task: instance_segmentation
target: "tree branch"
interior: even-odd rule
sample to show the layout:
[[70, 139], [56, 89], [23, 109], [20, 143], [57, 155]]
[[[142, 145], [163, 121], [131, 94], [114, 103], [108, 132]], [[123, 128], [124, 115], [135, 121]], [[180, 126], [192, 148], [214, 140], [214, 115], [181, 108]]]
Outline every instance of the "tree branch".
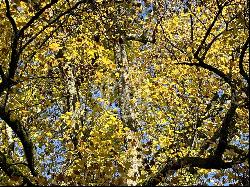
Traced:
[[83, 3], [91, 3], [94, 1], [90, 0], [83, 0], [76, 3], [76, 4], [64, 12], [63, 12], [60, 14], [54, 19], [49, 21], [50, 22], [46, 25], [32, 37], [28, 40], [20, 50], [21, 51], [22, 51], [33, 41], [43, 32], [49, 27], [63, 16], [69, 13], [75, 9], [79, 7], [78, 6], [82, 4]]
[[249, 44], [250, 39], [249, 35], [248, 37], [242, 48], [242, 49], [239, 60], [239, 64], [240, 74], [245, 78], [243, 79], [247, 80], [248, 84], [250, 83], [249, 80], [249, 78], [247, 74], [244, 70], [243, 65], [243, 60], [247, 49]]
[[[8, 79], [12, 79], [14, 76], [15, 70], [17, 67], [17, 63], [19, 56], [17, 51], [17, 47], [19, 38], [19, 33], [16, 24], [14, 20], [11, 16], [10, 12], [10, 8], [8, 0], [5, 0], [6, 8], [6, 16], [9, 20], [12, 26], [14, 32], [13, 35], [13, 40], [11, 44], [11, 52], [12, 50], [11, 56], [11, 60], [9, 64], [9, 72]], [[1, 92], [1, 87], [0, 90]]]
[[219, 142], [214, 154], [210, 157], [208, 158], [194, 157], [186, 157], [176, 160], [178, 161], [172, 160], [167, 161], [167, 164], [162, 167], [153, 177], [151, 177], [141, 184], [144, 186], [144, 185], [148, 186], [152, 186], [156, 185], [160, 183], [164, 177], [166, 177], [169, 171], [172, 170], [177, 170], [181, 168], [189, 166], [190, 167], [195, 167], [207, 169], [222, 169], [231, 168], [234, 164], [238, 164], [244, 162], [244, 160], [248, 158], [247, 157], [246, 155], [242, 158], [239, 160], [231, 162], [226, 162], [222, 160], [222, 155], [226, 149], [232, 148], [228, 145], [228, 138], [229, 130], [232, 126], [234, 123], [233, 119], [235, 115], [238, 106], [235, 102], [235, 94], [233, 90], [232, 91], [232, 98], [231, 105], [223, 121], [222, 126], [219, 132]]
[[10, 115], [9, 112], [6, 112], [5, 109], [6, 108], [0, 107], [0, 118], [4, 120], [13, 131], [16, 134], [20, 140], [23, 146], [24, 151], [28, 165], [29, 168], [33, 176], [37, 176], [37, 174], [34, 167], [34, 147], [32, 142], [27, 131], [24, 128], [19, 121], [10, 119]]
[[208, 64], [206, 64], [202, 61], [201, 60], [200, 58], [199, 61], [200, 59], [199, 63], [187, 63], [189, 62], [176, 63], [174, 64], [187, 65], [192, 66], [201, 67], [215, 73], [216, 74], [220, 77], [226, 82], [230, 85], [232, 85], [232, 82], [230, 78], [224, 73], [218, 69]]
[[16, 34], [18, 30], [17, 29], [16, 23], [15, 22], [10, 13], [10, 9], [9, 2], [8, 0], [5, 0], [6, 8], [6, 16], [9, 20], [12, 26], [14, 32], [14, 36]]
[[46, 5], [41, 9], [32, 17], [28, 23], [24, 25], [22, 29], [20, 30], [20, 34], [23, 34], [25, 30], [33, 24], [43, 13], [53, 5], [57, 3], [59, 1], [57, 0], [51, 0], [51, 3], [50, 3]]
[[0, 67], [0, 75], [2, 79], [2, 81], [6, 79], [2, 66], [1, 64]]
[[219, 9], [215, 17], [207, 30], [203, 39], [201, 43], [198, 48], [194, 54], [194, 57], [197, 58], [198, 58], [200, 52], [207, 39], [210, 34], [210, 33], [216, 22], [219, 16], [222, 12], [223, 7], [219, 7]]
[[232, 150], [236, 153], [242, 156], [249, 154], [248, 153], [242, 149], [241, 149], [238, 147], [234, 145], [227, 145], [226, 149]]
[[214, 154], [214, 157], [217, 157], [217, 159], [222, 159], [222, 155], [224, 152], [228, 144], [228, 138], [230, 126], [231, 128], [234, 123], [233, 121], [238, 105], [233, 102], [232, 102], [230, 107], [223, 121], [222, 126], [220, 130], [220, 137], [219, 142]]
[[213, 38], [209, 44], [207, 44], [206, 48], [205, 46], [205, 51], [202, 56], [202, 60], [203, 58], [204, 60], [207, 53], [211, 47], [214, 42], [224, 33], [228, 31], [230, 31], [234, 29], [230, 29], [228, 30], [224, 30], [218, 34]]
[[164, 165], [154, 176], [149, 178], [140, 185], [145, 186], [155, 186], [161, 182], [167, 175], [170, 170], [177, 170], [184, 167], [195, 167], [207, 169], [223, 169], [230, 168], [235, 164], [232, 162], [225, 162], [221, 160], [220, 161], [215, 158], [209, 158], [191, 157], [185, 157], [176, 161], [174, 160], [170, 160], [166, 162], [168, 163]]
[[0, 167], [10, 178], [15, 177], [22, 177], [23, 179], [23, 185], [26, 184], [29, 186], [35, 186], [35, 184], [34, 184], [29, 180], [31, 179], [29, 179], [21, 173], [15, 165], [11, 164], [10, 165], [7, 161], [6, 155], [5, 157], [4, 153], [0, 152]]

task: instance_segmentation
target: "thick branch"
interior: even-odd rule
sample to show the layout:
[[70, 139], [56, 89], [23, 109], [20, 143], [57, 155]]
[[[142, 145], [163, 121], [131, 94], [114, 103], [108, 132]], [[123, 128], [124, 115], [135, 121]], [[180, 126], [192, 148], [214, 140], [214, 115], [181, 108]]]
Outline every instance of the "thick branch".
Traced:
[[2, 107], [0, 107], [0, 118], [4, 120], [13, 131], [18, 137], [20, 140], [23, 146], [24, 151], [29, 168], [33, 176], [35, 176], [37, 175], [35, 171], [34, 164], [34, 151], [33, 144], [30, 138], [28, 133], [24, 128], [19, 121], [15, 120], [13, 120], [10, 118], [10, 114], [7, 112], [4, 111], [6, 110]]
[[20, 31], [20, 33], [24, 33], [24, 29], [25, 30], [29, 27], [43, 14], [47, 9], [52, 8], [50, 7], [58, 2], [58, 0], [51, 0], [51, 3], [48, 4], [38, 11], [30, 20], [27, 24], [23, 26], [23, 27]]
[[6, 76], [4, 80], [2, 77], [2, 82], [0, 84], [0, 96], [2, 94], [5, 89], [10, 88], [12, 88], [10, 87], [14, 85], [18, 83], [13, 81], [9, 79], [6, 78]]
[[211, 31], [215, 24], [219, 16], [222, 12], [223, 7], [219, 7], [219, 9], [217, 13], [212, 22], [207, 30], [203, 39], [201, 43], [195, 53], [194, 52], [194, 57], [196, 58], [198, 57], [201, 50], [207, 39], [211, 32]]
[[[19, 56], [17, 50], [18, 41], [19, 37], [19, 33], [15, 22], [13, 18], [11, 16], [10, 12], [10, 8], [8, 0], [5, 0], [6, 8], [6, 16], [9, 20], [12, 26], [13, 30], [13, 40], [11, 44], [11, 49], [12, 53], [11, 54], [11, 62], [9, 64], [9, 75], [8, 79], [12, 79], [14, 76], [15, 70], [17, 67], [17, 63]], [[1, 84], [0, 86], [0, 92], [1, 90]]]
[[230, 85], [232, 85], [232, 82], [230, 78], [224, 73], [218, 69], [208, 64], [206, 64], [202, 61], [199, 61], [199, 63], [190, 63], [186, 62], [180, 63], [175, 63], [178, 64], [187, 65], [192, 66], [201, 67], [215, 73], [216, 74], [220, 77], [226, 82]]
[[235, 116], [236, 110], [238, 106], [238, 105], [233, 102], [232, 103], [223, 121], [222, 126], [220, 130], [220, 136], [219, 143], [215, 151], [215, 152], [214, 156], [218, 158], [218, 159], [222, 159], [222, 155], [227, 147], [228, 143], [228, 139], [229, 131], [232, 126], [233, 123], [234, 125], [234, 121], [233, 121]]
[[0, 75], [2, 79], [2, 81], [6, 79], [2, 66], [1, 64], [0, 67]]
[[28, 178], [21, 173], [15, 165], [11, 164], [10, 165], [7, 161], [6, 155], [5, 157], [4, 153], [0, 152], [0, 167], [10, 178], [15, 177], [22, 177], [23, 179], [23, 185], [26, 184], [29, 186], [35, 186]]
[[240, 74], [245, 78], [243, 79], [247, 80], [247, 81], [249, 85], [249, 78], [247, 74], [244, 70], [243, 65], [243, 60], [247, 49], [249, 44], [250, 39], [248, 36], [248, 38], [244, 44], [242, 48], [242, 49], [239, 60], [239, 64]]
[[12, 26], [14, 33], [16, 34], [18, 30], [17, 29], [16, 23], [15, 22], [10, 13], [10, 9], [9, 2], [8, 0], [5, 0], [6, 8], [6, 16], [9, 20]]
[[93, 0], [83, 0], [76, 3], [76, 4], [64, 12], [63, 12], [60, 14], [54, 19], [49, 21], [50, 22], [46, 25], [39, 31], [28, 40], [20, 50], [21, 51], [22, 51], [33, 41], [43, 32], [49, 27], [63, 16], [69, 13], [75, 9], [79, 7], [78, 6], [82, 4], [83, 3], [93, 3]]
[[171, 160], [166, 163], [153, 177], [151, 177], [145, 181], [140, 185], [145, 186], [155, 186], [160, 183], [163, 179], [163, 178], [167, 176], [168, 172], [171, 170], [177, 170], [184, 167], [195, 167], [207, 169], [223, 169], [230, 168], [232, 167], [234, 163], [232, 162], [225, 162], [221, 160], [219, 161], [215, 158], [209, 158], [191, 157], [185, 157], [181, 159], [180, 159], [177, 161]]

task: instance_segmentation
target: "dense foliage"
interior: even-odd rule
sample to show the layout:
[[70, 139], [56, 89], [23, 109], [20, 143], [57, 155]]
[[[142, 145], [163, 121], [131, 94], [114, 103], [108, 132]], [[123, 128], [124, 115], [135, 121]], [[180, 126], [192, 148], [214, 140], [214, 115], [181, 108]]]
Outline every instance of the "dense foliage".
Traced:
[[196, 185], [200, 184], [207, 185], [249, 185], [249, 180], [249, 129], [248, 121], [249, 117], [249, 6], [246, 0], [147, 0], [0, 0], [0, 140], [0, 185]]

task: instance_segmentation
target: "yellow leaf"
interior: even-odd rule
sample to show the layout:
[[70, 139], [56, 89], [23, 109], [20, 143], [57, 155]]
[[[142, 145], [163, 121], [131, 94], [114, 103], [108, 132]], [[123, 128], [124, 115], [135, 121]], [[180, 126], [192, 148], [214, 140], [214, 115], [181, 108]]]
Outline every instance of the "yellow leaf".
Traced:
[[117, 73], [119, 72], [115, 73], [115, 75], [118, 79], [119, 77], [119, 73]]
[[49, 45], [49, 48], [54, 52], [59, 50], [60, 49], [60, 45], [56, 43], [53, 43]]
[[115, 64], [111, 64], [109, 65], [110, 69], [114, 70], [116, 67], [116, 65]]
[[49, 138], [53, 137], [52, 133], [51, 132], [47, 132], [46, 134]]
[[101, 79], [103, 75], [102, 73], [98, 71], [97, 73], [96, 71], [96, 77], [99, 79]]

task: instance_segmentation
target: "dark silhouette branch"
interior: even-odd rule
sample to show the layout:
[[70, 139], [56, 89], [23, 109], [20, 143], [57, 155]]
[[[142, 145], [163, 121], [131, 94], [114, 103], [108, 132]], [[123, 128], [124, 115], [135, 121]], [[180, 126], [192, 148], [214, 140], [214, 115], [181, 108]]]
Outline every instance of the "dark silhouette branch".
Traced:
[[240, 73], [243, 77], [248, 83], [249, 85], [249, 77], [245, 71], [243, 67], [243, 60], [247, 49], [249, 44], [250, 38], [248, 37], [242, 48], [242, 50], [240, 54], [239, 63], [239, 65]]
[[[230, 85], [232, 85], [232, 82], [230, 78], [224, 73], [220, 70], [208, 64], [206, 64], [202, 61], [199, 61], [199, 63], [190, 63], [186, 62], [176, 63], [174, 64], [187, 65], [192, 66], [201, 67], [210, 71], [216, 74], [226, 82]], [[199, 60], [201, 60], [200, 58]]]
[[0, 75], [2, 79], [2, 81], [6, 79], [6, 77], [3, 70], [2, 65], [0, 65]]
[[222, 13], [223, 7], [219, 7], [219, 9], [212, 22], [207, 30], [203, 39], [201, 43], [194, 54], [194, 57], [197, 58], [198, 58], [200, 52], [207, 39], [211, 32], [211, 31], [220, 15]]
[[217, 160], [216, 158], [210, 158], [190, 157], [185, 157], [175, 161], [176, 160], [171, 160], [167, 161], [167, 164], [166, 164], [153, 176], [149, 178], [140, 185], [145, 186], [155, 186], [161, 182], [167, 175], [170, 170], [177, 170], [181, 168], [188, 167], [195, 167], [207, 169], [223, 169], [230, 168], [236, 163], [232, 162], [225, 162], [221, 160]]
[[205, 51], [202, 56], [202, 60], [203, 58], [204, 60], [207, 53], [213, 44], [220, 36], [226, 32], [234, 30], [232, 29], [227, 29], [225, 30], [224, 30], [218, 34], [209, 42], [205, 48]]
[[0, 118], [5, 121], [8, 125], [18, 137], [20, 140], [23, 146], [24, 151], [26, 158], [28, 166], [33, 176], [37, 176], [34, 165], [34, 152], [33, 148], [34, 148], [33, 144], [26, 129], [24, 129], [24, 128], [18, 120], [11, 120], [9, 112], [4, 111], [6, 110], [4, 109], [6, 108], [0, 107]]
[[236, 153], [242, 156], [244, 156], [245, 154], [245, 156], [249, 154], [245, 151], [246, 150], [241, 149], [238, 147], [234, 145], [227, 145], [226, 149], [231, 150], [232, 150]]
[[76, 4], [67, 10], [58, 15], [55, 19], [49, 21], [47, 25], [46, 25], [32, 37], [28, 40], [20, 50], [21, 51], [22, 51], [33, 41], [43, 32], [54, 23], [57, 21], [63, 16], [70, 13], [74, 10], [78, 8], [81, 4], [86, 3], [93, 3], [93, 0], [83, 0], [76, 3]]
[[4, 153], [0, 152], [0, 167], [10, 178], [15, 177], [21, 177], [23, 180], [23, 185], [25, 185], [25, 184], [29, 186], [34, 186], [36, 185], [32, 183], [30, 179], [23, 175], [19, 170], [14, 164], [10, 164], [7, 162], [7, 158]]
[[58, 0], [51, 0], [51, 1], [50, 3], [46, 5], [41, 9], [29, 20], [27, 24], [24, 25], [20, 31], [21, 34], [23, 34], [25, 30], [29, 27], [43, 14], [47, 9], [52, 8], [50, 7], [58, 2]]
[[143, 185], [150, 186], [154, 186], [160, 183], [167, 175], [170, 170], [177, 170], [184, 167], [195, 167], [207, 169], [222, 169], [231, 168], [234, 164], [238, 164], [243, 162], [247, 159], [247, 155], [243, 155], [244, 157], [232, 162], [226, 162], [222, 160], [222, 156], [226, 149], [232, 148], [228, 145], [228, 138], [230, 127], [231, 129], [234, 124], [234, 119], [238, 105], [235, 102], [235, 95], [234, 90], [232, 90], [232, 94], [231, 105], [222, 123], [221, 130], [220, 128], [219, 133], [216, 133], [216, 138], [219, 138], [219, 142], [214, 154], [210, 157], [209, 158], [193, 157], [186, 157], [178, 159], [177, 161], [173, 160], [167, 161], [167, 164], [162, 167], [153, 177], [151, 177], [141, 184]]
[[17, 29], [16, 23], [15, 22], [10, 13], [10, 8], [9, 1], [7, 0], [5, 0], [6, 8], [6, 16], [9, 20], [12, 26], [14, 32], [14, 36], [16, 34], [18, 30]]
[[[6, 8], [6, 16], [9, 20], [12, 26], [13, 30], [13, 37], [11, 45], [11, 60], [9, 64], [9, 70], [8, 79], [13, 79], [14, 77], [15, 71], [17, 67], [17, 62], [19, 58], [19, 55], [17, 49], [19, 37], [19, 33], [15, 22], [10, 13], [10, 8], [8, 0], [5, 0]], [[0, 94], [1, 92], [1, 84], [0, 86]]]
[[214, 157], [217, 157], [218, 159], [222, 159], [222, 155], [227, 147], [228, 143], [228, 137], [230, 128], [232, 128], [232, 126], [234, 123], [234, 119], [237, 107], [239, 106], [233, 102], [232, 102], [230, 107], [223, 121], [220, 131], [219, 136], [220, 134], [219, 142], [214, 154]]

